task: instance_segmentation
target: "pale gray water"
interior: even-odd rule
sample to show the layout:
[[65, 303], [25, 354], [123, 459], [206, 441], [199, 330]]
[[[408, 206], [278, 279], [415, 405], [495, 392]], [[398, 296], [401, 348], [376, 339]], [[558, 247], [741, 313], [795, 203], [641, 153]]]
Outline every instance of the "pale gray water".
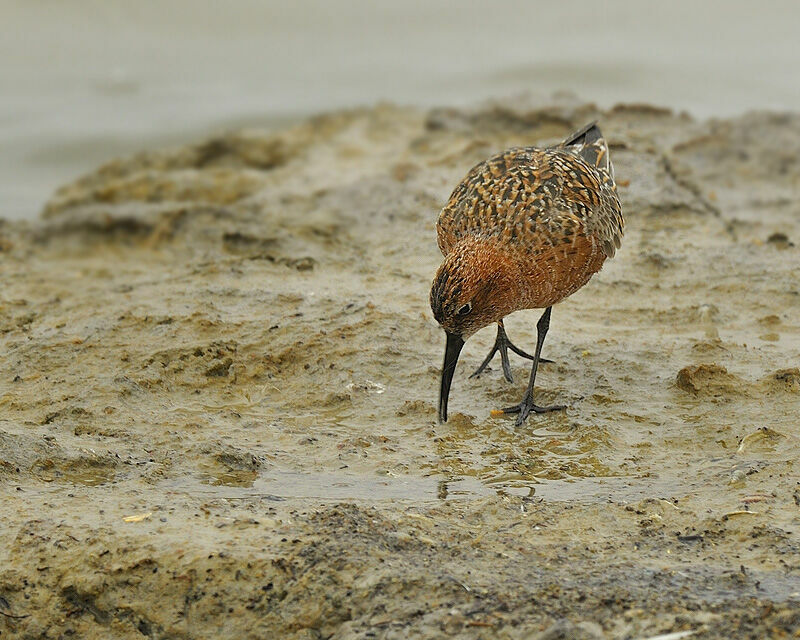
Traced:
[[621, 101], [645, 101], [685, 109], [700, 117], [729, 115], [755, 108], [800, 110], [800, 69], [797, 30], [800, 19], [800, 5], [786, 1], [757, 5], [749, 1], [652, 3], [636, 1], [482, 2], [399, 2], [302, 0], [293, 2], [188, 0], [0, 0], [3, 35], [0, 41], [0, 217], [33, 218], [54, 188], [113, 156], [191, 138], [240, 124], [272, 125], [315, 112], [385, 100], [423, 105], [460, 104], [527, 91], [548, 92], [565, 88], [605, 106]]

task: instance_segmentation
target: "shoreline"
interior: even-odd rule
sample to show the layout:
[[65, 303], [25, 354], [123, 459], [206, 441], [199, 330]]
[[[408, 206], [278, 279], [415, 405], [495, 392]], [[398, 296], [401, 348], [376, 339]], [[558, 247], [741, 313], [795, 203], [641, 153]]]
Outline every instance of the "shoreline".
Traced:
[[[795, 416], [800, 393], [800, 324], [797, 319], [800, 219], [797, 215], [800, 114], [757, 113], [705, 122], [648, 105], [621, 105], [607, 110], [561, 95], [552, 99], [516, 98], [464, 108], [420, 109], [387, 105], [324, 114], [279, 131], [244, 130], [112, 161], [55, 192], [40, 222], [0, 222], [0, 355], [0, 482], [4, 492], [0, 555], [0, 631], [11, 637], [282, 637], [295, 639], [380, 637], [639, 638], [690, 630], [699, 638], [790, 636], [800, 628], [800, 523], [796, 466], [800, 445]], [[466, 377], [494, 338], [487, 330], [470, 341], [455, 376], [448, 424], [435, 422], [442, 336], [427, 306], [427, 291], [439, 258], [433, 226], [440, 206], [463, 173], [493, 151], [514, 145], [548, 144], [596, 117], [609, 139], [627, 226], [621, 250], [589, 284], [554, 310], [541, 382], [544, 401], [566, 401], [569, 409], [518, 429], [489, 410], [518, 399], [526, 363], [512, 359], [516, 384], [506, 384], [497, 368], [478, 380]], [[535, 340], [535, 313], [518, 313], [507, 324], [523, 348]]]

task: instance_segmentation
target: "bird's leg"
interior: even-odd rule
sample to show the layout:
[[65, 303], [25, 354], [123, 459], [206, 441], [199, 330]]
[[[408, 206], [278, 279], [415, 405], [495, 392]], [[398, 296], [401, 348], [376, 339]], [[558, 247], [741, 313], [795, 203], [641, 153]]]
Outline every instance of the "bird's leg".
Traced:
[[[492, 348], [487, 356], [481, 364], [470, 377], [475, 377], [480, 375], [486, 368], [497, 352], [500, 352], [502, 368], [504, 376], [509, 382], [513, 382], [513, 378], [510, 367], [510, 363], [508, 353], [508, 349], [511, 344], [505, 332], [503, 321], [497, 322], [498, 326], [496, 339]], [[524, 357], [531, 358], [533, 357], [512, 346], [512, 350], [516, 353], [520, 353]]]
[[517, 413], [516, 426], [522, 425], [531, 413], [542, 413], [565, 409], [564, 405], [539, 406], [533, 403], [533, 393], [534, 385], [542, 348], [545, 337], [549, 328], [550, 316], [552, 307], [548, 307], [543, 314], [537, 324], [537, 341], [535, 353], [533, 360], [530, 378], [525, 394], [521, 402], [517, 405], [510, 407], [503, 408], [501, 413], [508, 414]]
[[[513, 382], [508, 353], [508, 348], [516, 354], [531, 361], [535, 357], [531, 355], [514, 345], [507, 336], [504, 327], [503, 320], [498, 321], [498, 329], [495, 343], [487, 356], [478, 368], [471, 374], [470, 378], [476, 377], [483, 373], [494, 356], [498, 352], [500, 352], [502, 368], [505, 379], [509, 382]], [[551, 360], [540, 358], [539, 363], [551, 363]]]

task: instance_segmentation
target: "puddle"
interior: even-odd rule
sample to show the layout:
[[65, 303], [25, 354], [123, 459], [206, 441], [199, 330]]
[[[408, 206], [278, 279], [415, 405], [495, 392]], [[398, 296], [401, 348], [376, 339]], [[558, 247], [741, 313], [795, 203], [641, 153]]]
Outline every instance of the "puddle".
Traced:
[[474, 477], [447, 477], [436, 475], [426, 477], [404, 476], [376, 476], [341, 473], [282, 471], [259, 472], [247, 470], [221, 473], [210, 476], [174, 478], [162, 484], [166, 491], [230, 499], [263, 499], [280, 501], [293, 499], [344, 500], [375, 502], [400, 500], [420, 502], [460, 499], [470, 500], [493, 495], [507, 495], [523, 497], [535, 497], [550, 502], [577, 501], [587, 503], [595, 503], [610, 500], [617, 502], [637, 501], [646, 497], [682, 495], [691, 490], [691, 485], [678, 483], [672, 478], [638, 478], [632, 477], [582, 478], [536, 482], [523, 480], [483, 481]]
[[263, 499], [280, 501], [293, 499], [346, 500], [373, 502], [400, 500], [431, 501], [446, 499], [475, 498], [495, 494], [494, 489], [473, 478], [444, 479], [440, 476], [420, 477], [407, 476], [399, 477], [357, 475], [340, 473], [306, 473], [290, 471], [271, 471], [260, 474], [253, 471], [219, 474], [209, 482], [190, 477], [172, 479], [162, 484], [167, 491], [231, 499]]

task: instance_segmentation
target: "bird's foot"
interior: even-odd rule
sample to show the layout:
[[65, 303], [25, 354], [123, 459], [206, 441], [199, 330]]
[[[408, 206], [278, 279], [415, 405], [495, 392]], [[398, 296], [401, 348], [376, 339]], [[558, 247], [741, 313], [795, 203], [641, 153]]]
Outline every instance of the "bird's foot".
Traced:
[[515, 426], [521, 426], [527, 419], [531, 413], [545, 413], [554, 411], [558, 411], [566, 409], [566, 405], [558, 405], [540, 406], [535, 404], [532, 397], [526, 397], [517, 405], [497, 410], [492, 411], [492, 415], [501, 415], [518, 414], [515, 422]]
[[[500, 353], [502, 369], [505, 379], [509, 382], [513, 382], [508, 351], [509, 349], [516, 354], [531, 361], [535, 357], [529, 354], [512, 343], [505, 333], [503, 326], [499, 323], [496, 340], [492, 348], [487, 356], [480, 365], [470, 376], [470, 378], [477, 377], [485, 371], [496, 353]], [[543, 358], [540, 358], [539, 363], [551, 363], [554, 361]]]

